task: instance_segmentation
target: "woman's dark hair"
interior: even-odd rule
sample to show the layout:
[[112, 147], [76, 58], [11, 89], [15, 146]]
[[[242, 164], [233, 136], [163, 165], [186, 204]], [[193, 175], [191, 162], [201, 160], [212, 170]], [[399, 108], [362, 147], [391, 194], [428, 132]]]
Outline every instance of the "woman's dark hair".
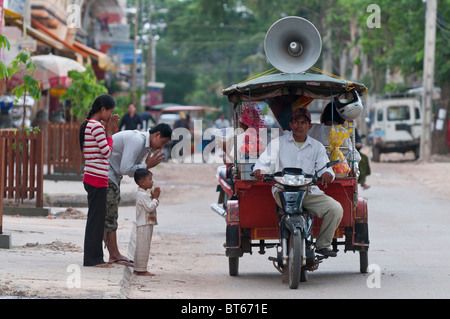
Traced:
[[160, 133], [161, 138], [167, 138], [171, 139], [172, 134], [172, 130], [170, 126], [168, 124], [164, 123], [161, 123], [157, 125], [149, 130], [149, 133], [152, 134], [157, 132], [161, 132]]
[[346, 121], [340, 115], [337, 111], [335, 106], [330, 102], [326, 106], [323, 111], [321, 115], [320, 120], [321, 123], [332, 122], [337, 122], [338, 124], [342, 124]]
[[138, 183], [139, 185], [139, 181], [140, 181], [147, 176], [147, 175], [152, 174], [148, 169], [140, 168], [136, 170], [134, 174], [134, 179], [137, 185]]
[[117, 105], [113, 97], [107, 94], [103, 94], [103, 95], [98, 96], [94, 101], [89, 112], [86, 120], [81, 124], [79, 134], [79, 139], [81, 151], [83, 151], [84, 142], [85, 136], [85, 130], [89, 119], [95, 114], [101, 110], [103, 106], [106, 110], [108, 110], [113, 108]]

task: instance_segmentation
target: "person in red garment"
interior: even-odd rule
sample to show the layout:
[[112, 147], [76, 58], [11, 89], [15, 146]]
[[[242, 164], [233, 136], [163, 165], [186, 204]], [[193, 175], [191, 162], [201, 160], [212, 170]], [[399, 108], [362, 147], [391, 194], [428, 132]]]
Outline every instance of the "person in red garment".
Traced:
[[85, 165], [83, 179], [84, 187], [87, 192], [88, 206], [88, 211], [85, 232], [83, 266], [110, 267], [110, 265], [105, 263], [103, 259], [103, 251], [102, 246], [103, 234], [106, 212], [106, 199], [108, 183], [109, 158], [112, 156], [113, 146], [112, 134], [116, 131], [119, 118], [117, 114], [113, 115], [116, 104], [115, 100], [109, 95], [105, 94], [97, 97], [94, 101], [86, 121], [84, 121], [80, 127], [80, 146], [85, 158]]
[[[265, 145], [259, 135], [261, 129], [267, 128], [264, 115], [258, 108], [258, 104], [247, 103], [242, 108], [242, 112], [238, 119], [239, 126], [235, 133], [237, 135], [238, 163], [240, 159], [244, 159], [250, 155], [254, 157], [262, 153], [265, 149]], [[225, 150], [224, 155], [224, 163], [229, 164], [234, 163], [234, 148], [232, 143], [231, 145], [224, 145], [223, 148]], [[230, 147], [226, 150], [226, 146]]]

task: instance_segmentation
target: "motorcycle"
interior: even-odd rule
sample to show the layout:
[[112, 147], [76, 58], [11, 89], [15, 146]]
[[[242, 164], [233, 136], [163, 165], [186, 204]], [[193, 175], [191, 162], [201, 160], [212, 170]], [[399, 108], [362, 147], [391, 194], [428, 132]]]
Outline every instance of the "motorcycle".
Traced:
[[314, 218], [302, 207], [303, 200], [310, 186], [317, 184], [319, 180], [318, 173], [324, 169], [339, 163], [338, 161], [331, 161], [313, 175], [305, 174], [301, 168], [286, 168], [281, 172], [264, 176], [264, 182], [274, 182], [276, 187], [281, 186], [280, 199], [282, 206], [279, 210], [279, 217], [280, 243], [277, 249], [277, 257], [269, 257], [269, 260], [273, 261], [275, 268], [281, 272], [283, 276], [283, 282], [288, 281], [290, 289], [297, 289], [299, 282], [305, 282], [308, 280], [307, 271], [317, 269], [320, 262], [329, 256], [317, 255], [316, 256], [312, 230]]

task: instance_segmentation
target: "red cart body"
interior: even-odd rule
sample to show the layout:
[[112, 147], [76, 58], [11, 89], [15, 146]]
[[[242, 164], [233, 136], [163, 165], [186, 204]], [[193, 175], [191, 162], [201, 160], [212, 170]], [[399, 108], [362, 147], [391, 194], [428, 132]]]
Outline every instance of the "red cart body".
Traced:
[[[230, 210], [228, 216], [227, 222], [235, 225], [239, 225], [240, 231], [244, 229], [250, 236], [249, 240], [275, 240], [279, 239], [279, 231], [278, 216], [276, 204], [272, 194], [272, 184], [260, 181], [248, 180], [243, 181], [237, 180], [235, 184], [238, 201], [230, 201]], [[340, 224], [335, 233], [335, 238], [342, 238], [346, 235], [351, 237], [346, 239], [346, 250], [361, 250], [361, 247], [368, 247], [369, 243], [367, 234], [358, 234], [354, 236], [354, 228], [367, 229], [367, 200], [363, 198], [358, 198], [356, 178], [346, 178], [344, 179], [337, 179], [326, 186], [319, 184], [319, 187], [328, 195], [336, 200], [342, 205], [344, 213]], [[315, 239], [318, 236], [322, 219], [314, 218], [313, 233]]]
[[[272, 195], [272, 185], [268, 183], [257, 181], [247, 180], [245, 181], [236, 181], [236, 187], [238, 198], [239, 216], [238, 216], [240, 228], [250, 229], [251, 240], [279, 239], [278, 228], [278, 215], [275, 201]], [[363, 198], [358, 198], [357, 185], [356, 178], [346, 178], [344, 179], [337, 179], [326, 186], [319, 184], [319, 188], [323, 190], [327, 195], [333, 198], [341, 204], [344, 212], [341, 222], [335, 233], [335, 238], [342, 238], [347, 228], [353, 228], [356, 223], [367, 223], [367, 200]], [[313, 229], [314, 239], [319, 233], [321, 220], [315, 217]], [[368, 246], [369, 242], [355, 243], [357, 245]], [[236, 222], [236, 215], [234, 219]]]

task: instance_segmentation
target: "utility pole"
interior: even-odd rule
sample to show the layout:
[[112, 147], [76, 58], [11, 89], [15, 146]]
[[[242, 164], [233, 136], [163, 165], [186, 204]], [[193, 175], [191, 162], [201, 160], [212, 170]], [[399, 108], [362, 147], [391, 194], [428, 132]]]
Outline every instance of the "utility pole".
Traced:
[[420, 159], [425, 161], [429, 160], [431, 153], [431, 131], [432, 109], [432, 99], [434, 87], [434, 76], [435, 54], [436, 30], [436, 24], [437, 2], [436, 0], [426, 0], [426, 13], [425, 32], [424, 55], [423, 78], [423, 90], [422, 103], [423, 107], [422, 112], [422, 130], [420, 144]]
[[134, 33], [134, 59], [133, 66], [132, 81], [133, 99], [133, 103], [136, 107], [137, 96], [137, 92], [136, 94], [137, 88], [136, 82], [137, 72], [137, 40], [138, 34], [139, 14], [139, 0], [135, 0], [135, 10]]
[[154, 40], [152, 34], [152, 30], [151, 26], [152, 20], [152, 14], [153, 0], [150, 0], [148, 4], [148, 22], [150, 26], [148, 37], [148, 47], [147, 52], [146, 73], [145, 89], [147, 89], [147, 84], [150, 82], [154, 82], [155, 80], [155, 72], [153, 63], [154, 59], [154, 48], [155, 46], [153, 42]]

